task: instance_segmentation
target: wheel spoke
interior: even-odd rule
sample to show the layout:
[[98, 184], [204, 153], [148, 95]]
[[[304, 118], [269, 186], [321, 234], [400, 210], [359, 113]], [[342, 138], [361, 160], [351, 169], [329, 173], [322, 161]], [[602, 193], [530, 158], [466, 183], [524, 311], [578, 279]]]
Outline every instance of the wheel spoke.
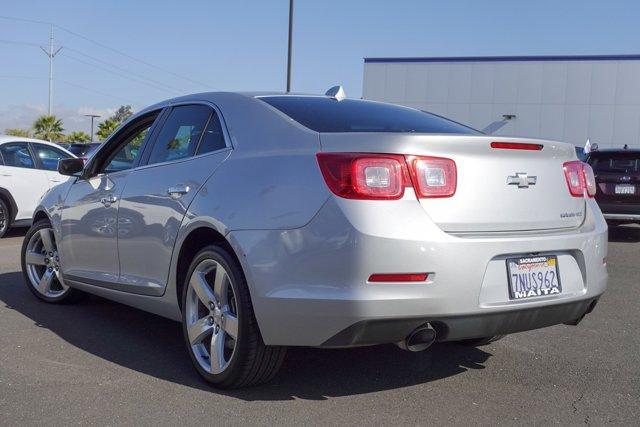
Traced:
[[25, 260], [27, 264], [32, 265], [45, 265], [45, 255], [35, 252], [31, 251], [27, 251], [25, 255]]
[[54, 275], [53, 271], [49, 271], [48, 268], [43, 275], [38, 285], [38, 290], [44, 295], [46, 295], [50, 290]]
[[209, 286], [203, 274], [199, 272], [194, 272], [191, 279], [191, 285], [201, 302], [208, 308], [210, 302], [215, 301], [215, 298], [212, 291]]
[[223, 330], [228, 334], [234, 339], [237, 339], [238, 333], [238, 319], [235, 315], [228, 311], [224, 315]]
[[218, 302], [223, 306], [227, 305], [228, 301], [227, 291], [228, 285], [228, 276], [224, 268], [219, 264], [216, 269], [215, 279], [214, 284], [214, 293], [217, 298]]
[[40, 230], [40, 235], [42, 240], [43, 246], [46, 251], [51, 253], [55, 251], [55, 246], [53, 242], [52, 230], [48, 228], [47, 228]]
[[221, 328], [218, 333], [214, 333], [212, 337], [210, 352], [210, 359], [211, 369], [212, 373], [217, 373], [221, 372], [226, 362], [224, 357], [225, 341], [225, 333]]
[[193, 345], [200, 343], [204, 339], [206, 335], [212, 331], [212, 326], [209, 324], [208, 317], [203, 317], [190, 326], [188, 328], [188, 334], [190, 343]]

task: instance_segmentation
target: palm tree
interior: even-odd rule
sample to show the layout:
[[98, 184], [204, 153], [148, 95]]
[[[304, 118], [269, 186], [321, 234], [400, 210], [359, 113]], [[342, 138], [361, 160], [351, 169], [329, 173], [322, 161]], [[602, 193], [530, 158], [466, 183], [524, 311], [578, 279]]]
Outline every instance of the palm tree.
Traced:
[[4, 130], [6, 135], [28, 138], [31, 136], [30, 130], [26, 129], [14, 128], [9, 128]]
[[74, 143], [85, 143], [90, 142], [91, 138], [87, 133], [80, 131], [74, 131], [67, 135], [65, 139], [65, 142]]
[[112, 134], [116, 130], [120, 123], [118, 120], [113, 117], [111, 117], [98, 124], [98, 129], [96, 134], [100, 140], [104, 140]]
[[34, 135], [37, 138], [44, 139], [50, 141], [59, 140], [64, 137], [63, 133], [64, 129], [62, 125], [62, 120], [52, 115], [43, 115], [36, 119], [33, 125]]

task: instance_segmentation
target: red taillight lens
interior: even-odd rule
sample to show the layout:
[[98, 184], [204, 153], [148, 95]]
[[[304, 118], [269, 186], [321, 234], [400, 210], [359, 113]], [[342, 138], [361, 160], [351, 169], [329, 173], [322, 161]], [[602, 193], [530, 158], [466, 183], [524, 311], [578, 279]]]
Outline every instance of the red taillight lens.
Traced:
[[428, 273], [394, 273], [390, 274], [372, 274], [367, 281], [372, 282], [422, 282], [426, 281], [428, 277]]
[[411, 185], [404, 157], [400, 155], [345, 153], [318, 153], [317, 158], [323, 176], [328, 186], [333, 193], [341, 197], [352, 199], [380, 200], [400, 199], [404, 194], [404, 188]]
[[406, 187], [414, 187], [417, 197], [422, 198], [451, 197], [455, 194], [457, 182], [457, 175], [456, 166], [453, 160], [444, 158], [417, 156], [407, 156], [391, 154], [347, 153], [318, 153], [317, 158], [323, 176], [330, 190], [335, 194], [343, 198], [371, 200], [394, 200], [402, 198]]
[[571, 161], [563, 164], [565, 176], [570, 193], [574, 197], [584, 197], [585, 195], [586, 184], [585, 183], [585, 176], [583, 167], [583, 163], [580, 161]]
[[524, 143], [500, 142], [492, 142], [490, 145], [492, 148], [499, 149], [525, 150], [538, 151], [542, 150], [543, 146], [542, 144]]
[[597, 187], [594, 173], [592, 168], [588, 163], [583, 163], [583, 168], [585, 183], [587, 194], [590, 197], [594, 197], [597, 191]]
[[455, 162], [451, 159], [431, 157], [407, 156], [407, 160], [413, 180], [416, 193], [419, 198], [451, 197], [455, 194], [457, 183], [457, 172]]

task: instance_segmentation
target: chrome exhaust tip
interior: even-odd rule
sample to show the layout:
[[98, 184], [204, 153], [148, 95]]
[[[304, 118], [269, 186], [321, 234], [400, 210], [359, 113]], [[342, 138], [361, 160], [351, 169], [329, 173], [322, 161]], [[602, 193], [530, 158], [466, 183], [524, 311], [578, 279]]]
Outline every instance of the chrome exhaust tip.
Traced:
[[405, 340], [396, 343], [397, 346], [404, 350], [412, 352], [417, 352], [425, 350], [431, 346], [435, 342], [436, 336], [436, 331], [428, 323], [427, 325], [419, 327], [409, 334]]

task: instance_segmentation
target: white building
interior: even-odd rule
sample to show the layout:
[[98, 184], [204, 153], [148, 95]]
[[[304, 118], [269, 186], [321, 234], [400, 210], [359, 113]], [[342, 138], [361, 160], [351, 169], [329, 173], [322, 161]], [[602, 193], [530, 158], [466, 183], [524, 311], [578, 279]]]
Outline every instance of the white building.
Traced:
[[396, 103], [439, 114], [481, 130], [512, 115], [495, 134], [539, 137], [560, 140], [583, 146], [588, 138], [601, 147], [621, 147], [626, 144], [640, 148], [640, 55], [623, 55], [619, 56], [563, 56], [495, 57], [415, 58], [364, 58], [363, 98]]

